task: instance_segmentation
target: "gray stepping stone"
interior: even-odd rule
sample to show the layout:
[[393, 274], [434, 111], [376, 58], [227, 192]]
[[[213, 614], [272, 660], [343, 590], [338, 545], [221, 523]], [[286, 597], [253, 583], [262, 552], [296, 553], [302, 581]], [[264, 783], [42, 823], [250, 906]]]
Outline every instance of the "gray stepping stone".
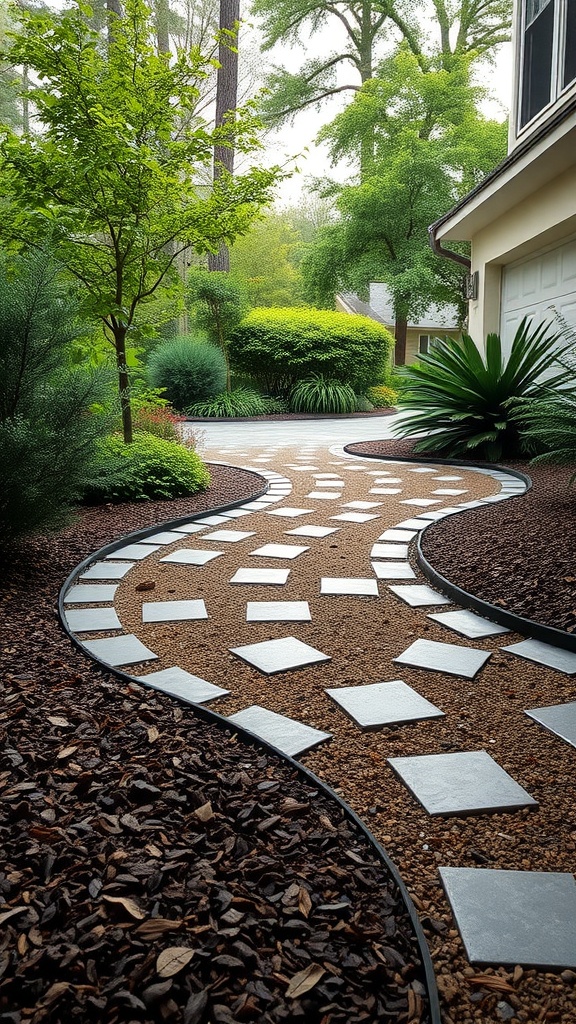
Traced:
[[409, 543], [416, 535], [417, 531], [413, 530], [403, 530], [401, 529], [393, 528], [384, 532], [378, 539], [378, 541]]
[[370, 489], [369, 494], [387, 495], [391, 495], [395, 494], [402, 493], [402, 488], [393, 488], [375, 487]]
[[314, 500], [339, 500], [341, 497], [341, 492], [319, 491], [313, 491], [305, 496]]
[[309, 546], [286, 545], [273, 543], [269, 543], [251, 552], [250, 555], [263, 557], [282, 558], [292, 559], [309, 550]]
[[370, 554], [370, 558], [384, 558], [399, 559], [408, 558], [408, 545], [389, 543], [375, 543], [372, 548]]
[[381, 479], [376, 479], [373, 481], [374, 485], [379, 486], [387, 486], [391, 484], [399, 484], [403, 483], [402, 478], [395, 478], [390, 476], [386, 476]]
[[472, 679], [490, 657], [490, 652], [458, 645], [442, 643], [423, 639], [418, 639], [407, 648], [403, 653], [393, 660], [396, 663]]
[[416, 517], [407, 519], [397, 524], [395, 528], [408, 529], [418, 531], [429, 525], [429, 520], [427, 520], [423, 517], [417, 518]]
[[418, 474], [433, 473], [437, 471], [432, 468], [419, 467], [417, 468], [409, 468], [407, 472], [418, 473]]
[[118, 562], [101, 562], [94, 563], [84, 572], [78, 577], [82, 580], [110, 580], [123, 578], [133, 566], [134, 563]]
[[439, 872], [470, 962], [476, 964], [495, 964], [518, 965], [546, 970], [576, 967], [576, 887], [572, 873], [540, 872], [470, 868], [440, 867]]
[[208, 540], [218, 542], [235, 543], [249, 537], [255, 536], [255, 531], [218, 530], [204, 535], [203, 540]]
[[427, 617], [466, 637], [474, 639], [509, 632], [507, 627], [498, 625], [480, 616], [469, 610], [457, 610], [448, 612], [429, 614]]
[[432, 493], [436, 495], [444, 495], [455, 496], [468, 493], [467, 489], [441, 488], [433, 491]]
[[411, 499], [404, 499], [400, 501], [401, 504], [405, 504], [425, 508], [434, 505], [440, 504], [440, 501], [437, 499], [417, 498]]
[[113, 667], [120, 666], [152, 660], [157, 660], [157, 655], [144, 645], [135, 635], [128, 634], [120, 636], [83, 641], [83, 647], [103, 662]]
[[64, 597], [64, 603], [105, 603], [113, 602], [118, 588], [117, 584], [108, 585], [104, 584], [100, 585], [87, 585], [76, 585], [71, 587]]
[[[175, 531], [179, 533], [190, 534], [203, 531], [205, 529], [205, 525], [194, 522], [175, 527]], [[233, 510], [231, 510], [227, 515], [231, 515]]]
[[164, 670], [137, 677], [140, 681], [151, 685], [156, 689], [190, 703], [199, 704], [228, 695], [230, 691], [213, 684], [178, 667], [172, 667]]
[[381, 506], [383, 502], [372, 502], [356, 500], [341, 504], [343, 508], [348, 508], [360, 510], [369, 510]]
[[362, 730], [370, 730], [393, 724], [402, 723], [443, 716], [443, 712], [402, 681], [393, 681], [324, 690]]
[[576, 702], [570, 702], [565, 704], [534, 708], [526, 711], [526, 715], [538, 722], [549, 731], [555, 734], [576, 748]]
[[408, 561], [400, 562], [385, 561], [381, 562], [371, 562], [374, 573], [378, 579], [415, 579], [416, 575]]
[[286, 583], [289, 575], [290, 569], [252, 568], [239, 568], [229, 582], [233, 584], [277, 585], [282, 585]]
[[314, 538], [321, 538], [330, 535], [339, 530], [339, 527], [332, 527], [316, 526], [312, 524], [304, 525], [285, 532], [287, 535], [302, 536]]
[[308, 601], [276, 601], [272, 602], [247, 602], [246, 622], [291, 621], [311, 621], [311, 615]]
[[510, 811], [526, 807], [538, 807], [538, 803], [484, 750], [477, 751], [389, 758], [388, 763], [427, 812], [433, 816], [449, 816]]
[[432, 587], [424, 584], [416, 584], [414, 585], [392, 585], [388, 588], [399, 597], [399, 598], [412, 607], [417, 607], [430, 605], [451, 604], [451, 600], [433, 589]]
[[433, 480], [446, 482], [455, 481], [460, 481], [463, 479], [461, 476], [453, 475], [443, 475], [439, 476], [435, 476]]
[[181, 532], [176, 530], [172, 531], [165, 531], [149, 536], [143, 543], [149, 544], [166, 545], [182, 540]]
[[114, 608], [95, 608], [91, 609], [84, 609], [68, 610], [66, 613], [66, 621], [70, 630], [75, 633], [123, 629], [122, 625]]
[[[197, 523], [203, 526], [207, 526], [208, 525], [212, 526], [224, 524], [228, 521], [225, 515], [212, 515], [214, 516], [203, 517], [202, 519], [198, 519]], [[251, 506], [243, 506], [246, 507], [253, 507]]]
[[270, 510], [265, 514], [282, 517], [295, 518], [304, 515], [312, 514], [317, 510], [313, 509], [307, 509], [292, 507], [282, 507], [277, 509]]
[[249, 515], [252, 513], [246, 510], [242, 507], [243, 508], [232, 509], [228, 510], [225, 515], [227, 520], [244, 517]]
[[229, 721], [233, 722], [272, 744], [288, 756], [296, 757], [324, 742], [331, 739], [331, 734], [314, 728], [282, 715], [259, 706], [254, 705], [228, 717]]
[[196, 600], [183, 600], [152, 602], [145, 602], [142, 606], [142, 621], [146, 623], [207, 619], [208, 615], [203, 598]]
[[371, 520], [379, 518], [379, 515], [359, 512], [348, 512], [329, 517], [332, 520], [350, 522], [358, 524], [365, 523]]
[[343, 485], [344, 483], [337, 474], [333, 473], [314, 473], [315, 479], [324, 480], [322, 481], [330, 480], [335, 481]]
[[141, 543], [130, 544], [117, 549], [104, 557], [111, 560], [118, 558], [136, 560], [143, 560], [153, 553], [159, 550], [159, 546], [155, 545], [149, 545], [145, 542]]
[[197, 549], [178, 549], [164, 557], [159, 561], [182, 564], [202, 566], [224, 553], [219, 551], [212, 551]]
[[290, 636], [229, 649], [236, 655], [265, 674], [273, 674], [331, 660], [329, 656], [294, 637]]
[[576, 653], [532, 639], [528, 639], [502, 648], [501, 649], [526, 659], [571, 675], [576, 674]]
[[333, 578], [323, 577], [321, 580], [321, 594], [326, 595], [354, 595], [379, 596], [379, 593], [377, 580], [370, 578]]

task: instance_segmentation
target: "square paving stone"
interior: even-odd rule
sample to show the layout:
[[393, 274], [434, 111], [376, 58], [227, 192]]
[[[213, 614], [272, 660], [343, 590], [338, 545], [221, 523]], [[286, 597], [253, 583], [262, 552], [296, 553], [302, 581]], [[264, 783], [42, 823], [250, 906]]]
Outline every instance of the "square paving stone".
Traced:
[[229, 649], [236, 655], [265, 674], [273, 674], [332, 660], [328, 656], [296, 638], [290, 636]]
[[345, 483], [338, 476], [337, 474], [333, 473], [314, 473], [315, 479], [320, 479], [324, 481], [329, 480], [337, 481], [342, 484]]
[[203, 540], [208, 540], [218, 542], [235, 543], [249, 537], [255, 536], [255, 531], [218, 530], [204, 535]]
[[324, 742], [331, 739], [331, 734], [314, 728], [282, 715], [259, 706], [254, 705], [230, 716], [229, 720], [246, 729], [272, 744], [288, 756], [296, 757]]
[[389, 758], [388, 763], [419, 802], [430, 815], [449, 816], [511, 811], [526, 807], [538, 807], [538, 803], [484, 750], [465, 752]]
[[422, 517], [418, 518], [415, 517], [404, 520], [397, 524], [395, 528], [409, 529], [418, 531], [429, 525], [429, 521]]
[[137, 677], [140, 681], [150, 684], [156, 689], [190, 703], [199, 704], [227, 695], [231, 692], [213, 684], [178, 667], [172, 667], [164, 670]]
[[556, 669], [569, 675], [576, 675], [576, 653], [532, 639], [527, 639], [518, 643], [506, 646], [501, 649], [531, 661]]
[[86, 571], [81, 574], [80, 579], [97, 580], [105, 580], [120, 579], [124, 577], [132, 567], [134, 563], [118, 562], [108, 562], [101, 561], [92, 564]]
[[409, 543], [416, 535], [417, 531], [393, 528], [386, 531], [378, 537], [378, 541]]
[[414, 585], [400, 586], [393, 585], [388, 588], [399, 597], [399, 598], [412, 607], [417, 607], [429, 605], [435, 605], [448, 604], [452, 603], [450, 599], [436, 591], [430, 586], [423, 584], [418, 584]]
[[355, 500], [345, 503], [341, 506], [344, 508], [349, 508], [361, 510], [368, 510], [382, 505], [382, 502], [372, 502]]
[[408, 558], [408, 545], [389, 543], [375, 543], [372, 547], [370, 554], [370, 558], [390, 558], [397, 559]]
[[239, 568], [229, 582], [233, 584], [282, 585], [286, 583], [289, 575], [290, 569], [252, 568]]
[[429, 670], [443, 672], [447, 674], [472, 679], [490, 657], [490, 652], [458, 645], [443, 643], [422, 639], [418, 639], [407, 648], [403, 653], [393, 660], [396, 663]]
[[263, 557], [282, 558], [292, 559], [309, 550], [309, 546], [286, 545], [273, 543], [269, 543], [251, 552], [250, 555]]
[[143, 644], [135, 635], [129, 634], [120, 636], [83, 641], [83, 647], [106, 664], [115, 667], [152, 660], [156, 660], [158, 656]]
[[405, 504], [419, 507], [426, 508], [430, 506], [440, 504], [440, 501], [437, 499], [417, 498], [411, 499], [404, 499], [400, 501], [401, 504]]
[[362, 730], [370, 730], [393, 724], [443, 716], [443, 712], [402, 681], [392, 681], [330, 689], [325, 691], [349, 716]]
[[379, 596], [379, 593], [377, 580], [370, 578], [331, 578], [323, 577], [321, 580], [321, 594], [326, 595], [352, 595]]
[[576, 702], [570, 702], [565, 704], [534, 708], [526, 711], [525, 713], [543, 726], [549, 731], [555, 734], [576, 748]]
[[69, 628], [74, 633], [123, 629], [122, 625], [114, 608], [94, 608], [92, 609], [84, 609], [68, 610], [65, 617]]
[[374, 561], [371, 564], [375, 574], [378, 579], [415, 579], [416, 575], [408, 561], [399, 562], [385, 561], [380, 562]]
[[[205, 528], [205, 524], [201, 524], [194, 522], [175, 527], [175, 531], [179, 533], [190, 534], [203, 531]], [[227, 513], [228, 515], [232, 514], [232, 509], [231, 512]]]
[[316, 526], [312, 524], [304, 525], [288, 531], [285, 531], [287, 535], [302, 536], [316, 538], [321, 538], [330, 535], [339, 530], [339, 527], [332, 527]]
[[172, 531], [163, 531], [148, 537], [142, 543], [160, 545], [167, 545], [182, 540], [181, 532], [176, 530]]
[[441, 488], [433, 491], [432, 493], [436, 495], [444, 495], [455, 496], [468, 493], [467, 489]]
[[219, 551], [212, 551], [197, 549], [178, 549], [159, 560], [165, 562], [202, 566], [224, 553]]
[[113, 560], [117, 558], [136, 560], [142, 560], [146, 558], [151, 554], [159, 550], [159, 546], [153, 545], [135, 543], [117, 549], [113, 552], [105, 556], [108, 559]]
[[100, 585], [93, 585], [87, 584], [73, 586], [69, 589], [64, 598], [64, 603], [109, 603], [114, 601], [115, 594], [118, 588], [117, 584], [108, 585], [104, 584]]
[[370, 489], [369, 494], [387, 495], [391, 495], [395, 494], [402, 493], [402, 488], [393, 488], [375, 487]]
[[509, 632], [507, 627], [498, 625], [480, 616], [469, 610], [457, 610], [448, 612], [430, 614], [427, 617], [468, 638], [479, 638]]
[[576, 887], [572, 873], [540, 872], [470, 868], [440, 867], [439, 872], [470, 962], [476, 964], [503, 964], [543, 969], [576, 968]]
[[436, 472], [436, 470], [432, 468], [419, 467], [417, 468], [409, 468], [408, 471], [410, 472], [419, 474], [432, 473]]
[[332, 520], [350, 522], [358, 524], [364, 523], [374, 519], [379, 518], [379, 515], [375, 514], [356, 512], [348, 512], [329, 517]]
[[183, 600], [152, 602], [145, 602], [142, 606], [142, 621], [146, 623], [207, 619], [208, 615], [204, 600], [199, 599], [195, 600]]
[[276, 601], [272, 602], [247, 602], [246, 622], [295, 621], [311, 621], [311, 615], [308, 601]]
[[453, 481], [460, 481], [463, 479], [461, 476], [453, 475], [443, 475], [439, 476], [435, 476], [433, 480], [446, 482]]
[[214, 515], [201, 518], [202, 519], [197, 520], [197, 523], [203, 526], [214, 526], [224, 524], [228, 521], [225, 515]]
[[381, 486], [392, 484], [399, 484], [403, 483], [402, 478], [396, 478], [389, 476], [387, 476], [382, 479], [376, 479], [372, 482], [377, 486], [383, 485]]
[[304, 515], [308, 515], [314, 513], [316, 509], [307, 509], [292, 507], [283, 507], [267, 511], [267, 515], [279, 516], [280, 517], [295, 518]]
[[309, 498], [313, 500], [337, 500], [341, 498], [341, 492], [319, 491], [313, 491], [306, 495]]
[[242, 507], [240, 508], [226, 510], [228, 511], [225, 514], [227, 520], [244, 517], [252, 514], [250, 511], [245, 509]]

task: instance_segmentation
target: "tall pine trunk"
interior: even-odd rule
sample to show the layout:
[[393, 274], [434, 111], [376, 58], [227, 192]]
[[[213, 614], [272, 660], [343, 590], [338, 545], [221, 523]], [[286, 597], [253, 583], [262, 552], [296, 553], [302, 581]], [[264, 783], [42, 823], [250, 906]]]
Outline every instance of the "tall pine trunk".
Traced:
[[394, 361], [397, 366], [405, 365], [406, 361], [407, 322], [406, 316], [397, 315], [395, 323], [395, 344]]
[[[228, 36], [220, 40], [218, 62], [216, 104], [215, 124], [218, 129], [226, 122], [228, 112], [235, 110], [237, 103], [238, 81], [238, 56], [235, 39]], [[240, 0], [220, 0], [219, 29], [234, 33], [240, 16]], [[216, 182], [223, 169], [232, 174], [234, 169], [235, 150], [233, 144], [229, 146], [215, 146], [214, 153], [213, 178]], [[229, 272], [230, 266], [228, 246], [222, 243], [217, 253], [208, 255], [208, 270]]]

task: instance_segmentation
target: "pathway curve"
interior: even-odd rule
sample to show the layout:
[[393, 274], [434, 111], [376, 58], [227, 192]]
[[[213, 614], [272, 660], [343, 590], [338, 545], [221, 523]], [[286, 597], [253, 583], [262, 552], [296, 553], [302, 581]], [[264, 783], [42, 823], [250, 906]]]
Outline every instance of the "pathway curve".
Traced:
[[[507, 814], [523, 825], [541, 802], [532, 790], [524, 734], [538, 720], [554, 734], [540, 733], [555, 743], [576, 742], [576, 703], [514, 709], [517, 738], [505, 743], [511, 707], [502, 682], [502, 669], [534, 672], [541, 694], [553, 693], [560, 673], [565, 680], [576, 674], [576, 655], [507, 633], [505, 628], [456, 606], [422, 579], [413, 557], [413, 540], [437, 519], [486, 503], [518, 498], [526, 485], [514, 474], [490, 470], [362, 459], [345, 454], [343, 443], [388, 433], [390, 419], [286, 423], [202, 425], [206, 458], [259, 471], [270, 485], [265, 496], [221, 514], [205, 516], [121, 546], [81, 572], [64, 597], [67, 624], [89, 654], [189, 703], [216, 703], [218, 711], [306, 764], [346, 798], [392, 852], [422, 911], [429, 914], [418, 879], [423, 855], [433, 855], [439, 820], [466, 818]], [[467, 867], [448, 855], [425, 865], [437, 869], [470, 962], [553, 967], [576, 967], [576, 889], [573, 876], [562, 872]], [[395, 831], [402, 832], [404, 818], [421, 829], [416, 842], [395, 848]]]

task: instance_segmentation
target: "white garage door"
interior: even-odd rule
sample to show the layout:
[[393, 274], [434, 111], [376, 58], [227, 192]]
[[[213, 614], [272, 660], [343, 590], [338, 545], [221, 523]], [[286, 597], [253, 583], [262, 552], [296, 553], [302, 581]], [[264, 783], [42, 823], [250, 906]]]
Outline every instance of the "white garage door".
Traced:
[[553, 321], [555, 310], [576, 329], [576, 238], [538, 256], [504, 267], [502, 273], [501, 332], [505, 351], [509, 351], [510, 345], [519, 324], [524, 316], [532, 317], [535, 324], [545, 321]]

